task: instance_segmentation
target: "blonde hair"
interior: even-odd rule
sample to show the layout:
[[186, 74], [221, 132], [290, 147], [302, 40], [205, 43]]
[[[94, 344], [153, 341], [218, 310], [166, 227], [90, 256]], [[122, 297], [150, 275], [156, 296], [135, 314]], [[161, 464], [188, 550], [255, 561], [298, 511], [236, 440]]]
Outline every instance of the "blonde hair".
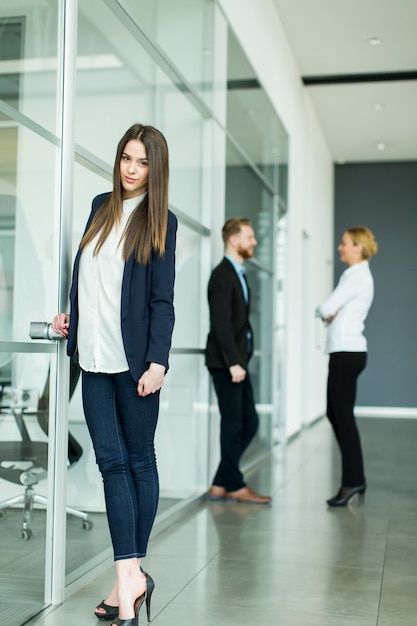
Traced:
[[378, 249], [378, 245], [376, 240], [372, 232], [369, 228], [362, 226], [355, 226], [357, 227], [352, 227], [346, 230], [355, 245], [362, 245], [362, 259], [367, 260], [377, 253]]

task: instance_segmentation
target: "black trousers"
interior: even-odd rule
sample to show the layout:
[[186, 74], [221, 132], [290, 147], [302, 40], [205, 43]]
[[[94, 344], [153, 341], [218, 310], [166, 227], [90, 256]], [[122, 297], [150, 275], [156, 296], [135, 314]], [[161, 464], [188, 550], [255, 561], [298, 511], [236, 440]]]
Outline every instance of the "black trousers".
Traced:
[[364, 466], [360, 437], [354, 414], [354, 409], [357, 387], [357, 379], [366, 366], [367, 352], [337, 352], [330, 354], [327, 393], [327, 415], [332, 425], [342, 455], [342, 486], [349, 487], [358, 486], [365, 483]]
[[213, 481], [213, 485], [224, 487], [227, 492], [236, 491], [246, 485], [239, 467], [239, 462], [244, 452], [257, 432], [259, 421], [255, 406], [254, 395], [249, 373], [247, 372], [245, 380], [239, 383], [232, 383], [229, 370], [209, 368], [218, 400], [221, 417], [220, 442], [221, 454], [221, 460]]

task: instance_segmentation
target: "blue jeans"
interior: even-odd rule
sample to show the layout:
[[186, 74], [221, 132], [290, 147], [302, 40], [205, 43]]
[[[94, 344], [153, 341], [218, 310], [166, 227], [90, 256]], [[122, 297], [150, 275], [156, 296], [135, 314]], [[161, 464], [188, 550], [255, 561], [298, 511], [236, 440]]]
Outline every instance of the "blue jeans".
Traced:
[[159, 494], [159, 486], [154, 446], [154, 436], [157, 423], [159, 406], [159, 392], [142, 398], [137, 395], [137, 386], [128, 371], [115, 374], [90, 373], [82, 371], [83, 406], [87, 424], [92, 440], [98, 465], [103, 478], [107, 514], [115, 560], [142, 557], [146, 555], [147, 546], [157, 509]]

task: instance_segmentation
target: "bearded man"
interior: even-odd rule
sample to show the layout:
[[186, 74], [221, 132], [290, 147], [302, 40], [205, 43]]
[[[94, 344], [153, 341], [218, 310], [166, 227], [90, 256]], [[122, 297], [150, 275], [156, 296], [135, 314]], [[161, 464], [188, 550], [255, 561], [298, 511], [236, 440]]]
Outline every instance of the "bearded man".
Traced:
[[253, 257], [253, 252], [257, 243], [250, 220], [243, 218], [231, 218], [226, 221], [222, 230], [222, 234], [225, 247], [225, 256], [218, 266], [212, 271], [208, 286], [208, 298], [210, 313], [210, 329], [207, 340], [206, 353], [206, 363], [212, 378], [217, 397], [221, 417], [220, 438], [221, 459], [209, 492], [210, 500], [229, 500], [259, 504], [269, 504], [271, 497], [258, 494], [247, 485], [239, 466], [240, 459], [257, 432], [259, 420], [255, 405], [253, 390], [247, 365], [253, 353], [253, 334], [249, 319], [250, 307], [250, 292], [245, 276], [244, 260]]

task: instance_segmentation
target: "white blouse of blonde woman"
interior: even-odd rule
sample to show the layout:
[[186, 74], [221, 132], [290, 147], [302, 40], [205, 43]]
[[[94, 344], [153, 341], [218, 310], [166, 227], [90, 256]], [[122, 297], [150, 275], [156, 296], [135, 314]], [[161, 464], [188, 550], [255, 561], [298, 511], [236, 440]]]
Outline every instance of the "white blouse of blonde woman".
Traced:
[[336, 287], [328, 299], [323, 302], [316, 310], [316, 316], [322, 318], [328, 325], [325, 353], [330, 353], [342, 351], [357, 352], [365, 352], [367, 348], [367, 342], [363, 333], [365, 321], [374, 296], [374, 284], [368, 261], [363, 258], [363, 244], [355, 244], [349, 233], [345, 231], [338, 249], [341, 261], [349, 266], [342, 274]]

